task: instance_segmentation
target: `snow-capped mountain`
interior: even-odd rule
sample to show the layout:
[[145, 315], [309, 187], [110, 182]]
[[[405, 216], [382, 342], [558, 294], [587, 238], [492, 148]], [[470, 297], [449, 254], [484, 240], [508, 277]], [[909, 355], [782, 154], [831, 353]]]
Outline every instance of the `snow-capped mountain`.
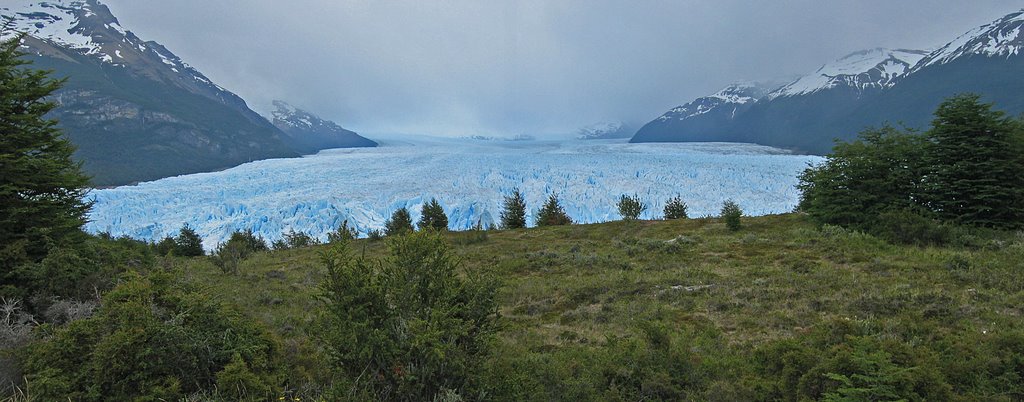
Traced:
[[849, 88], [862, 93], [871, 90], [880, 90], [890, 88], [902, 77], [930, 53], [926, 51], [916, 50], [876, 48], [852, 53], [844, 57], [824, 65], [813, 73], [804, 76], [791, 83], [768, 94], [769, 99], [788, 96], [799, 96], [839, 88]]
[[673, 108], [657, 119], [661, 121], [689, 119], [715, 111], [724, 111], [731, 117], [735, 117], [736, 113], [745, 107], [756, 102], [767, 93], [767, 86], [754, 82], [733, 83], [712, 95], [699, 98], [687, 104]]
[[[241, 98], [219, 86], [159, 43], [143, 40], [123, 27], [107, 6], [96, 0], [5, 0], [0, 6], [0, 15], [11, 20], [14, 31], [27, 33], [22, 46], [34, 68], [54, 70], [57, 77], [68, 77], [69, 81], [54, 97], [61, 106], [51, 114], [78, 148], [76, 155], [97, 185], [121, 184], [187, 173], [220, 169], [257, 159], [298, 155], [286, 142], [286, 136], [263, 117], [251, 110]], [[15, 34], [8, 32], [5, 39], [10, 39]]]
[[1008, 58], [1020, 55], [1024, 48], [1024, 10], [1008, 15], [993, 22], [974, 29], [966, 33], [932, 53], [915, 66], [912, 72], [916, 72], [929, 66], [944, 64], [966, 57], [978, 55], [995, 58]]
[[630, 138], [635, 132], [628, 124], [621, 122], [604, 122], [590, 125], [579, 129], [576, 138], [579, 139], [605, 139]]
[[377, 143], [358, 135], [354, 132], [344, 129], [333, 121], [325, 120], [309, 112], [295, 107], [283, 101], [276, 100], [272, 102], [276, 109], [271, 114], [271, 119], [274, 125], [288, 135], [292, 140], [293, 147], [303, 153], [314, 153], [323, 149], [355, 147], [370, 147], [377, 146]]
[[747, 101], [748, 108], [737, 108], [730, 118], [708, 118], [722, 108], [716, 99], [703, 98], [672, 110], [644, 126], [630, 142], [720, 141], [749, 142], [821, 154], [828, 153], [834, 144], [834, 139], [851, 140], [865, 128], [890, 123], [921, 129], [927, 128], [935, 109], [944, 99], [958, 93], [975, 92], [1011, 115], [1024, 112], [1024, 46], [1024, 11], [1017, 11], [968, 32], [934, 51], [874, 49], [857, 52], [825, 65], [815, 71], [775, 90], [755, 101]]

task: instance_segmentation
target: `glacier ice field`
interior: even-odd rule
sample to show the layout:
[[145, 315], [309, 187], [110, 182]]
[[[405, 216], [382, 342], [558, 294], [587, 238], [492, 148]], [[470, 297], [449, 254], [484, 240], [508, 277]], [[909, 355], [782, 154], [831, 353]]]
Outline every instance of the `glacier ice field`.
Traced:
[[486, 226], [499, 220], [503, 197], [518, 187], [524, 193], [531, 216], [550, 194], [557, 194], [568, 214], [578, 223], [593, 223], [619, 219], [616, 203], [621, 195], [639, 195], [649, 206], [642, 218], [659, 219], [665, 200], [679, 194], [688, 205], [690, 217], [716, 215], [724, 200], [733, 199], [749, 216], [791, 212], [798, 202], [797, 175], [810, 164], [821, 162], [821, 157], [791, 154], [773, 148], [749, 144], [719, 143], [682, 143], [630, 144], [623, 140], [506, 141], [397, 136], [380, 140], [380, 148], [334, 149], [299, 158], [260, 160], [217, 172], [184, 175], [128, 186], [92, 190], [88, 196], [94, 203], [86, 230], [152, 241], [176, 233], [186, 222], [204, 238], [204, 247], [210, 250], [236, 230], [250, 229], [269, 240], [279, 239], [288, 230], [302, 231], [322, 240], [346, 220], [362, 235], [383, 227], [385, 220], [398, 208], [407, 207], [416, 222], [422, 205], [435, 196], [447, 212], [451, 230], [469, 229], [479, 223]]

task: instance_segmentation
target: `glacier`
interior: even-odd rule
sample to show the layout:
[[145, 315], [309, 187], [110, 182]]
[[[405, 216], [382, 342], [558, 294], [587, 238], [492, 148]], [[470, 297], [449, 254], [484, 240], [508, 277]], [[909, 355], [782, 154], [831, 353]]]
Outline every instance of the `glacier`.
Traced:
[[619, 219], [616, 203], [621, 195], [638, 195], [650, 206], [641, 218], [659, 219], [665, 200], [679, 194], [689, 206], [690, 217], [715, 216], [724, 200], [734, 199], [749, 216], [790, 212], [798, 202], [797, 175], [809, 165], [822, 161], [820, 157], [790, 154], [779, 149], [749, 144], [719, 143], [628, 144], [625, 139], [605, 140], [495, 141], [414, 136], [394, 136], [381, 139], [379, 148], [333, 149], [300, 158], [259, 160], [222, 171], [179, 176], [128, 186], [91, 190], [87, 197], [94, 202], [85, 230], [152, 241], [175, 234], [186, 222], [202, 236], [204, 248], [212, 249], [234, 231], [249, 229], [269, 240], [279, 239], [288, 230], [305, 232], [322, 240], [346, 220], [363, 236], [373, 229], [382, 229], [386, 219], [397, 209], [406, 206], [417, 221], [423, 204], [435, 196], [448, 214], [451, 230], [464, 230], [479, 224], [487, 226], [499, 220], [503, 197], [520, 188], [533, 215], [549, 194], [557, 194], [569, 215], [578, 223], [594, 223]]

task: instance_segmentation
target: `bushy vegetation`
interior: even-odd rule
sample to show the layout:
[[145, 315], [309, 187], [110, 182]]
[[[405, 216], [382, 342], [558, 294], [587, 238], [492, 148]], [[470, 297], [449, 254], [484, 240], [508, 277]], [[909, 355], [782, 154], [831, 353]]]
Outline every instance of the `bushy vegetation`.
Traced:
[[448, 218], [439, 202], [434, 197], [431, 201], [423, 205], [421, 213], [421, 217], [418, 226], [420, 230], [432, 230], [441, 231], [448, 230]]
[[326, 268], [326, 278], [320, 287], [324, 306], [315, 336], [327, 347], [330, 366], [343, 375], [336, 380], [334, 393], [355, 399], [396, 400], [430, 400], [450, 392], [465, 394], [471, 391], [471, 378], [475, 377], [496, 326], [495, 284], [476, 275], [463, 279], [459, 277], [458, 265], [445, 240], [435, 234], [417, 233], [393, 238], [388, 243], [389, 255], [378, 264], [352, 256], [344, 243], [324, 251], [321, 258]]
[[214, 264], [226, 273], [237, 274], [239, 264], [244, 260], [248, 258], [254, 253], [268, 251], [269, 247], [263, 238], [253, 233], [251, 230], [233, 232], [228, 241], [219, 245], [212, 253], [210, 257]]
[[677, 196], [669, 199], [666, 203], [663, 210], [664, 218], [668, 220], [681, 219], [688, 219], [688, 207], [681, 197], [682, 196]]
[[537, 226], [556, 226], [569, 225], [573, 224], [572, 220], [565, 211], [556, 195], [551, 195], [542, 207], [537, 214]]
[[271, 246], [273, 250], [286, 250], [298, 248], [302, 248], [320, 244], [320, 241], [306, 233], [289, 229], [289, 231], [283, 234], [281, 239], [274, 241]]
[[720, 217], [724, 220], [727, 228], [731, 231], [739, 231], [742, 227], [741, 219], [743, 215], [743, 212], [739, 205], [729, 199], [723, 203], [720, 213]]
[[186, 223], [180, 230], [178, 235], [174, 239], [175, 246], [173, 250], [175, 255], [186, 257], [192, 257], [205, 255], [202, 245], [202, 240], [195, 230]]
[[384, 236], [399, 236], [414, 231], [414, 229], [410, 213], [407, 208], [402, 207], [392, 213], [391, 217], [385, 222]]
[[330, 244], [335, 244], [347, 242], [358, 238], [358, 233], [356, 229], [350, 226], [347, 219], [345, 219], [336, 231], [327, 234], [328, 242]]
[[526, 210], [527, 208], [525, 200], [520, 190], [516, 187], [511, 195], [504, 197], [503, 204], [503, 208], [500, 216], [501, 222], [502, 229], [520, 229], [526, 227]]
[[639, 219], [640, 215], [647, 209], [647, 205], [641, 201], [638, 195], [628, 196], [623, 194], [617, 204], [618, 211], [623, 220], [631, 221]]
[[[105, 296], [95, 315], [58, 328], [47, 326], [40, 328], [41, 340], [30, 345], [25, 355], [24, 369], [27, 383], [32, 386], [33, 397], [42, 400], [173, 400], [203, 389], [212, 389], [220, 377], [229, 395], [245, 396], [262, 401], [272, 396], [278, 382], [273, 372], [276, 344], [256, 323], [214, 301], [209, 297], [162, 274], [139, 275], [132, 274]], [[230, 386], [239, 384], [241, 365], [255, 381], [247, 381], [244, 389]]]
[[802, 194], [800, 209], [821, 222], [871, 232], [894, 241], [917, 244], [941, 244], [955, 225], [1012, 229], [1024, 226], [1024, 143], [1024, 124], [992, 109], [993, 105], [980, 102], [978, 95], [958, 95], [943, 102], [936, 111], [931, 128], [923, 134], [887, 127], [863, 131], [857, 141], [837, 144], [825, 163], [808, 169], [800, 176]]

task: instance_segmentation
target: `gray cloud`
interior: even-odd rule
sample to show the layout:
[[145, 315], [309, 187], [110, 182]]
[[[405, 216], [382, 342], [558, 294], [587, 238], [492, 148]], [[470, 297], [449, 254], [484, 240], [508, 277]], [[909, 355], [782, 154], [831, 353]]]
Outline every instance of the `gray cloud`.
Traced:
[[642, 123], [679, 104], [714, 91], [735, 80], [767, 80], [809, 73], [825, 62], [857, 50], [876, 47], [935, 48], [974, 27], [1021, 8], [1019, 1], [997, 0], [960, 1], [804, 0], [776, 1], [612, 0], [430, 0], [173, 0], [105, 0], [122, 24], [143, 38], [162, 43], [219, 84], [243, 96], [257, 111], [268, 110], [271, 99], [284, 99], [363, 133], [396, 132], [448, 135], [488, 134], [493, 135], [570, 133], [580, 126], [600, 121], [624, 120]]

